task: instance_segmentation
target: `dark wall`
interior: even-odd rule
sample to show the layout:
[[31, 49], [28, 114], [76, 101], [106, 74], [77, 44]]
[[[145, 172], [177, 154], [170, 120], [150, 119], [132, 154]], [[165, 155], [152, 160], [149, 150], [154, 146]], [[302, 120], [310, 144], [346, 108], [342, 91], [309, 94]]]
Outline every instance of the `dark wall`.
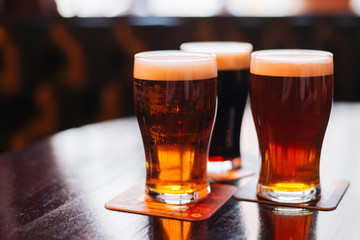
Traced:
[[303, 17], [275, 18], [247, 18], [225, 17], [203, 18], [130, 18], [88, 19], [65, 19], [55, 18], [8, 19], [0, 21], [0, 148], [1, 151], [17, 148], [61, 130], [86, 124], [116, 118], [133, 114], [132, 77], [133, 55], [137, 52], [148, 50], [177, 49], [181, 43], [188, 41], [222, 40], [245, 41], [254, 44], [254, 50], [274, 48], [303, 48], [327, 50], [334, 53], [335, 71], [335, 101], [360, 101], [360, 23], [360, 18], [351, 16], [336, 16], [328, 17], [305, 16]]

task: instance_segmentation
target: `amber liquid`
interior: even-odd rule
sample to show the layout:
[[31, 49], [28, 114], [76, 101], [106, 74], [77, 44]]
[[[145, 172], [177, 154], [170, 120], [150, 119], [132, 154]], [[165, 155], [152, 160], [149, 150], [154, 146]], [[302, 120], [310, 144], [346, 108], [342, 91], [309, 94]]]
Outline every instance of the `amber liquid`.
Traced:
[[261, 156], [261, 166], [259, 180], [259, 184], [276, 191], [303, 191], [320, 185], [319, 170], [320, 156], [323, 139], [331, 110], [333, 93], [333, 76], [315, 77], [275, 77], [261, 76], [252, 74], [250, 84], [250, 93], [251, 107], [258, 137]]
[[136, 113], [143, 140], [146, 158], [146, 167], [147, 171], [146, 182], [147, 188], [159, 193], [177, 194], [192, 193], [206, 188], [209, 184], [207, 176], [207, 161], [208, 157], [209, 141], [213, 125], [216, 108], [216, 78], [211, 79], [186, 81], [154, 81], [135, 79], [134, 84], [135, 106]]
[[316, 220], [316, 214], [314, 217], [314, 212], [303, 209], [289, 209], [289, 210], [282, 208], [272, 210], [260, 207], [260, 215], [265, 229], [267, 228], [270, 230], [263, 235], [265, 236], [261, 236], [261, 239], [293, 240], [316, 239], [313, 232], [310, 232], [309, 230]]
[[210, 146], [210, 154], [209, 161], [216, 162], [237, 159], [239, 160], [238, 167], [240, 167], [240, 132], [243, 115], [248, 93], [248, 85], [249, 69], [244, 70], [224, 71], [218, 71], [218, 105], [216, 119]]

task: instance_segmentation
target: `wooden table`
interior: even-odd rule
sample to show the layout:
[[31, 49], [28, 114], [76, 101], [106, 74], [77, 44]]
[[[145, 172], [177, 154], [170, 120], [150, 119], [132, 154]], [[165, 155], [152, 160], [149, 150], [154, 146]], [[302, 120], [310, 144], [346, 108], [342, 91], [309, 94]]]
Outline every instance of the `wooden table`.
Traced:
[[[321, 177], [342, 178], [350, 180], [350, 187], [335, 211], [316, 211], [282, 212], [262, 204], [240, 201], [231, 198], [225, 205], [208, 220], [199, 222], [190, 222], [112, 211], [104, 209], [104, 203], [145, 178], [145, 163], [142, 144], [136, 120], [134, 117], [99, 123], [65, 131], [18, 151], [5, 154], [0, 157], [0, 239], [189, 239], [282, 239], [286, 239], [290, 236], [313, 239], [360, 239], [360, 152], [360, 103], [335, 103], [332, 112], [323, 147], [321, 166]], [[257, 166], [259, 162], [257, 141], [249, 107], [247, 107], [244, 117], [241, 144], [245, 166]], [[229, 183], [240, 186], [245, 179]]]

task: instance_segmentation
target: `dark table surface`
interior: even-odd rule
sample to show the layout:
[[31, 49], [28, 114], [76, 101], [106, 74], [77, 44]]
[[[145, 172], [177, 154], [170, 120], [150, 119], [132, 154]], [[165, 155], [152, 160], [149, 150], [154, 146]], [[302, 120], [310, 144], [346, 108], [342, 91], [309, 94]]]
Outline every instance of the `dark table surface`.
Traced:
[[[112, 211], [104, 209], [104, 203], [139, 182], [144, 181], [145, 175], [145, 163], [142, 142], [135, 117], [94, 124], [61, 132], [45, 140], [38, 142], [19, 151], [3, 154], [0, 158], [0, 239], [179, 239], [291, 239], [360, 239], [360, 126], [360, 103], [334, 103], [324, 143], [321, 159], [321, 179], [342, 178], [350, 181], [350, 186], [338, 207], [332, 211], [286, 211], [266, 205], [236, 200], [232, 198], [207, 221], [191, 222]], [[257, 167], [259, 163], [258, 145], [249, 107], [246, 108], [241, 139], [244, 166]], [[227, 183], [241, 186], [246, 179]]]

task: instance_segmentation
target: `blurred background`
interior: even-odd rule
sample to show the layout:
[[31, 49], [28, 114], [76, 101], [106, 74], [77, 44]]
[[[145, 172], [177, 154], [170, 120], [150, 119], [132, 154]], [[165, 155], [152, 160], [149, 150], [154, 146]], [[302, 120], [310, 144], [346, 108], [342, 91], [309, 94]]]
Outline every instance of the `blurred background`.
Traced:
[[181, 43], [189, 41], [205, 41], [218, 40], [245, 41], [254, 44], [254, 50], [274, 48], [305, 48], [326, 50], [334, 53], [335, 71], [335, 101], [360, 101], [360, 0], [183, 0], [22, 0], [0, 0], [0, 152], [16, 149], [65, 129], [116, 118], [133, 115], [132, 75], [133, 55], [139, 51], [166, 49], [178, 49]]

